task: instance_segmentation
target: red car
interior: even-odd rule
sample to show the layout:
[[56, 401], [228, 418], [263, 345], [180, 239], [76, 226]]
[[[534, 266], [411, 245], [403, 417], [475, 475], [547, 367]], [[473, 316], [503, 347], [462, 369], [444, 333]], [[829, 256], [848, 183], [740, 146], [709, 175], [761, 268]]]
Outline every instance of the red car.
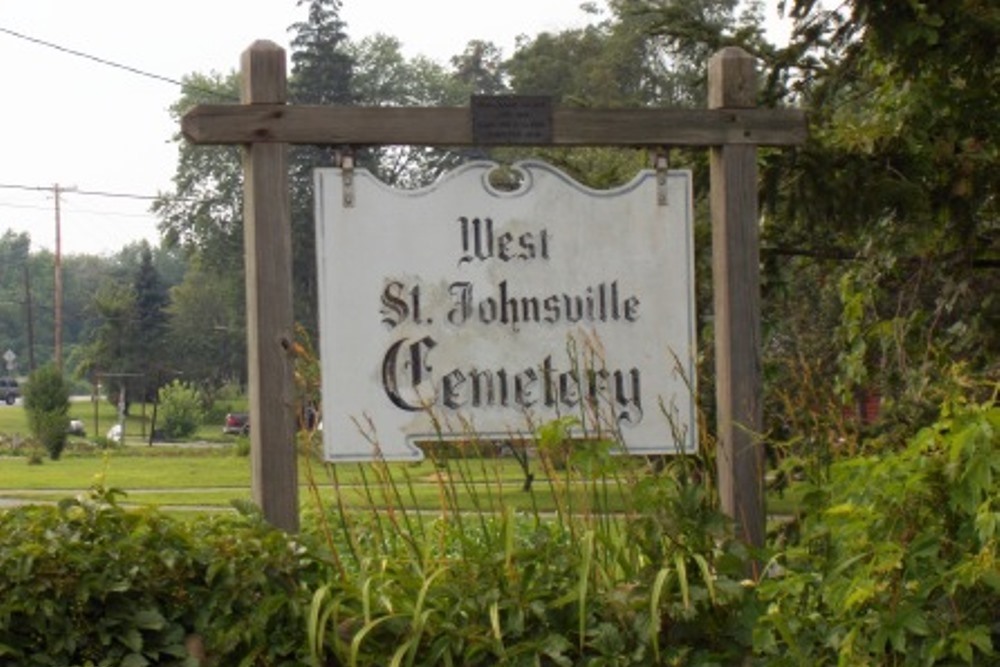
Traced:
[[250, 426], [249, 421], [249, 415], [246, 413], [233, 412], [226, 415], [225, 422], [222, 430], [225, 434], [248, 435]]

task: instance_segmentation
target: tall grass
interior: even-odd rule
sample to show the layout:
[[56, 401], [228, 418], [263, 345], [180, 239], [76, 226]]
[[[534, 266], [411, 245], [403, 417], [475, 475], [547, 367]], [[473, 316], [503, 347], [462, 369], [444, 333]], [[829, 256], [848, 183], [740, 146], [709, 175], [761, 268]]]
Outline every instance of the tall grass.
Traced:
[[[427, 469], [382, 461], [374, 424], [359, 424], [359, 431], [369, 439], [375, 460], [361, 464], [321, 464], [311, 458], [305, 473], [312, 505], [305, 522], [320, 536], [332, 565], [330, 581], [313, 592], [308, 618], [310, 649], [314, 665], [570, 665], [731, 664], [745, 655], [752, 640], [747, 588], [742, 583], [749, 555], [731, 533], [731, 522], [718, 511], [711, 489], [709, 456], [652, 459], [622, 455], [622, 440], [607, 406], [580, 401], [578, 412], [541, 424], [528, 424], [533, 437], [510, 439], [511, 456], [495, 456], [495, 442], [486, 442], [465, 424], [450, 424], [432, 414], [438, 438], [424, 447], [433, 472], [419, 481], [410, 473]], [[300, 401], [319, 398], [319, 376], [308, 341], [297, 358]], [[601, 364], [596, 344], [579, 349], [566, 349], [576, 370]], [[317, 434], [302, 433], [301, 447], [306, 453], [317, 451]], [[511, 490], [514, 461], [524, 483], [515, 495]]]
[[[529, 488], [531, 510], [511, 506], [502, 486], [510, 464], [503, 458], [459, 454], [480, 451], [483, 444], [474, 438], [429, 448], [438, 503], [432, 510], [406, 465], [396, 467], [382, 460], [364, 464], [312, 464], [306, 473], [314, 507], [307, 522], [322, 536], [336, 576], [313, 594], [309, 618], [310, 646], [315, 664], [378, 665], [602, 664], [616, 655], [614, 664], [710, 664], [737, 658], [750, 644], [750, 628], [740, 611], [747, 593], [741, 584], [747, 556], [692, 470], [705, 472], [702, 460], [657, 461], [613, 455], [618, 443], [607, 438], [571, 438], [580, 422], [575, 416], [542, 425], [527, 446], [545, 484]], [[347, 506], [344, 474], [362, 481], [360, 505]], [[624, 658], [618, 654], [626, 645], [633, 654]]]

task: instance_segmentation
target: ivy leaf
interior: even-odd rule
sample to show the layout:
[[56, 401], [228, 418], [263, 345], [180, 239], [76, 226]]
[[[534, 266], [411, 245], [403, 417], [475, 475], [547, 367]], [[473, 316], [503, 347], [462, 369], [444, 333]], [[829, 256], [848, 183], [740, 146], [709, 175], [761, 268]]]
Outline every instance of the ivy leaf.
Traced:
[[135, 615], [134, 620], [136, 627], [145, 630], [160, 630], [164, 628], [166, 624], [165, 618], [155, 609], [146, 610], [140, 611]]
[[131, 653], [122, 660], [121, 667], [146, 667], [151, 664], [145, 657], [138, 653]]

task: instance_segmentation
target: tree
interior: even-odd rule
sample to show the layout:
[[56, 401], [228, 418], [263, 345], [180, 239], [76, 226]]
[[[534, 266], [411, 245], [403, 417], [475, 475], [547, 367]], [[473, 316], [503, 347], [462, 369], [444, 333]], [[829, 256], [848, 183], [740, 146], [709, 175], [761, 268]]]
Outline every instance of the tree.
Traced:
[[[243, 187], [240, 148], [236, 146], [204, 146], [182, 141], [179, 132], [174, 138], [178, 143], [178, 162], [173, 179], [175, 192], [161, 195], [151, 208], [160, 218], [159, 228], [166, 248], [182, 248], [190, 255], [198, 254], [204, 266], [222, 274], [233, 273], [243, 275], [243, 226], [242, 193]], [[239, 80], [235, 71], [225, 75], [214, 73], [209, 75], [193, 74], [184, 77], [181, 98], [169, 108], [171, 115], [178, 124], [185, 113], [197, 104], [239, 101]]]
[[[348, 105], [354, 103], [351, 88], [354, 63], [345, 50], [347, 39], [344, 22], [339, 18], [341, 0], [298, 0], [297, 7], [308, 6], [308, 20], [291, 25], [291, 70], [289, 82], [289, 101], [295, 104]], [[290, 194], [295, 317], [312, 331], [316, 331], [318, 319], [318, 293], [315, 254], [315, 230], [312, 175], [313, 168], [335, 165], [337, 157], [334, 147], [312, 146], [295, 146], [290, 153]]]
[[[686, 83], [675, 81], [657, 58], [655, 46], [637, 26], [635, 20], [607, 21], [581, 29], [542, 34], [521, 40], [515, 53], [504, 65], [512, 92], [519, 94], [539, 94], [552, 96], [555, 104], [563, 106], [599, 107], [622, 107], [653, 106], [671, 102], [659, 96], [666, 90], [676, 90]], [[596, 188], [614, 187], [630, 181], [639, 170], [649, 166], [650, 158], [645, 152], [618, 148], [535, 149], [529, 153], [554, 164], [581, 182]], [[494, 154], [500, 159], [511, 161], [525, 157], [525, 150], [499, 149]]]
[[168, 348], [174, 361], [172, 369], [177, 372], [188, 382], [196, 385], [208, 395], [227, 383], [245, 384], [247, 370], [245, 320], [242, 304], [243, 277], [237, 274], [217, 275], [196, 259], [191, 264], [183, 283], [172, 288], [170, 303], [167, 308], [168, 320]]
[[346, 26], [339, 16], [341, 0], [297, 0], [297, 7], [308, 6], [308, 17], [306, 21], [294, 23], [289, 29], [293, 34], [291, 41], [292, 78], [290, 84], [291, 101], [297, 104], [345, 105], [352, 102], [351, 82], [353, 63], [349, 55], [343, 49], [347, 41]]
[[[831, 407], [874, 389], [889, 398], [882, 429], [928, 421], [943, 397], [957, 390], [954, 379], [969, 374], [991, 386], [998, 376], [1000, 304], [995, 296], [996, 269], [1000, 267], [1000, 226], [998, 222], [996, 120], [1000, 104], [1000, 74], [994, 64], [1000, 16], [983, 2], [896, 3], [877, 0], [852, 0], [832, 9], [814, 0], [788, 2], [796, 26], [788, 45], [767, 44], [755, 28], [711, 21], [709, 14], [678, 13], [678, 9], [706, 3], [623, 0], [615, 5], [620, 9], [658, 17], [653, 33], [677, 53], [736, 43], [758, 56], [763, 66], [763, 104], [794, 104], [808, 109], [813, 131], [803, 149], [762, 154], [762, 178], [766, 359], [778, 385], [798, 397], [818, 389], [808, 378], [831, 378], [818, 402]], [[773, 410], [775, 430], [796, 420], [795, 407]], [[826, 409], [818, 433], [839, 420], [839, 409]]]
[[837, 282], [841, 307], [836, 371], [842, 396], [874, 388], [892, 399], [889, 422], [920, 423], [932, 417], [942, 397], [956, 390], [951, 381], [956, 363], [988, 381], [998, 377], [1000, 304], [994, 296], [1000, 256], [996, 135], [996, 119], [1000, 106], [1000, 74], [994, 65], [1000, 15], [978, 2], [894, 3], [857, 0], [832, 13], [814, 2], [794, 2], [797, 43], [788, 48], [804, 55], [805, 68], [779, 57], [769, 62], [774, 68], [786, 67], [794, 75], [770, 78], [795, 82], [790, 92], [813, 108], [814, 138], [801, 154], [774, 161], [767, 175], [774, 188], [774, 214], [795, 237], [779, 240], [787, 247], [803, 247], [803, 239], [821, 239], [852, 261], [841, 263]]
[[[461, 104], [467, 99], [467, 87], [438, 65], [424, 58], [404, 59], [398, 41], [381, 35], [351, 45], [339, 16], [339, 0], [300, 0], [298, 4], [307, 8], [307, 20], [292, 25], [289, 95], [291, 103], [344, 105], [355, 104]], [[218, 278], [233, 271], [242, 276], [242, 183], [239, 148], [181, 145], [173, 195], [163, 195], [153, 207], [160, 217], [164, 243], [201, 256], [201, 272], [216, 272]], [[312, 188], [312, 169], [336, 164], [344, 147], [297, 146], [291, 151], [290, 180], [295, 318], [314, 334], [317, 326], [317, 297]], [[407, 147], [375, 151], [356, 148], [355, 165], [371, 169], [387, 182], [405, 186], [422, 185], [459, 160], [454, 153]], [[170, 109], [177, 120], [195, 104], [237, 98], [238, 74], [186, 77], [182, 98]]]
[[9, 349], [13, 351], [26, 363], [30, 356], [29, 346], [33, 343], [29, 339], [27, 323], [28, 316], [27, 312], [29, 295], [28, 291], [30, 238], [27, 233], [17, 234], [8, 229], [0, 238], [0, 338], [5, 350]]
[[40, 368], [31, 374], [23, 389], [23, 405], [28, 415], [29, 427], [32, 433], [45, 447], [52, 460], [58, 460], [66, 444], [69, 422], [68, 412], [69, 408], [69, 388], [62, 374], [54, 364], [49, 364]]
[[[402, 52], [399, 39], [381, 34], [377, 34], [346, 46], [354, 64], [352, 90], [356, 103], [365, 106], [417, 106], [460, 105], [468, 102], [469, 88], [441, 66], [421, 56], [407, 60]], [[462, 160], [461, 154], [453, 151], [417, 146], [394, 146], [363, 150], [358, 156], [359, 164], [373, 172], [380, 180], [396, 187], [413, 188], [428, 185]]]
[[134, 327], [135, 337], [132, 343], [133, 371], [139, 376], [130, 393], [137, 396], [137, 390], [145, 402], [155, 399], [163, 371], [168, 369], [170, 359], [164, 341], [167, 319], [166, 309], [169, 304], [169, 295], [153, 263], [152, 253], [147, 243], [141, 248], [141, 262], [134, 276], [132, 286], [134, 292], [135, 322]]
[[473, 40], [467, 43], [464, 53], [452, 57], [450, 61], [452, 68], [452, 77], [472, 93], [484, 95], [496, 95], [506, 93], [508, 88], [505, 79], [505, 65], [502, 52], [494, 43], [480, 40]]
[[[175, 194], [161, 196], [154, 204], [154, 210], [161, 218], [160, 228], [166, 246], [182, 250], [189, 257], [188, 270], [172, 289], [167, 312], [168, 323], [167, 348], [172, 352], [170, 372], [162, 374], [164, 381], [179, 373], [200, 385], [204, 391], [213, 391], [232, 378], [244, 383], [246, 372], [245, 301], [242, 192], [243, 184], [240, 148], [235, 146], [202, 146], [182, 141], [177, 134], [179, 160], [174, 178]], [[227, 75], [213, 74], [208, 76], [195, 74], [185, 77], [182, 96], [170, 109], [178, 123], [185, 112], [197, 104], [239, 99], [239, 76], [232, 72]]]
[[89, 317], [92, 323], [88, 331], [87, 338], [75, 358], [77, 373], [82, 376], [89, 376], [97, 382], [103, 382], [111, 399], [117, 403], [118, 395], [125, 387], [124, 380], [135, 373], [131, 346], [135, 336], [135, 293], [131, 288], [115, 281], [108, 280], [99, 286], [89, 307]]

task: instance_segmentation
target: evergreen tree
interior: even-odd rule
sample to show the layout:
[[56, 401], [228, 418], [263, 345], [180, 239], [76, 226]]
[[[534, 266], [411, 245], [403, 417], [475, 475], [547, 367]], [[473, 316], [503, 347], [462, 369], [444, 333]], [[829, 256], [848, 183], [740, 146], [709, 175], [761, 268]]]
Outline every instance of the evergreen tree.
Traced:
[[167, 319], [165, 309], [169, 302], [169, 295], [153, 262], [152, 252], [148, 244], [144, 244], [141, 253], [141, 261], [134, 278], [133, 286], [136, 296], [136, 324], [138, 336], [143, 339], [145, 345], [156, 345], [163, 334]]
[[136, 337], [132, 344], [133, 369], [139, 376], [131, 388], [131, 396], [141, 395], [144, 400], [149, 401], [154, 399], [162, 378], [162, 374], [167, 368], [168, 357], [166, 353], [164, 337], [167, 321], [166, 309], [169, 304], [169, 295], [153, 262], [153, 256], [149, 245], [144, 243], [141, 249], [140, 262], [135, 274], [132, 287], [135, 296], [134, 307], [134, 329]]
[[352, 60], [344, 50], [347, 38], [346, 25], [339, 17], [341, 0], [298, 0], [297, 6], [308, 5], [308, 20], [291, 25], [290, 30], [294, 35], [291, 41], [292, 76], [289, 83], [291, 102], [297, 104], [344, 105], [351, 103], [351, 86]]
[[[290, 102], [296, 104], [347, 105], [352, 104], [351, 85], [353, 62], [345, 50], [347, 38], [345, 24], [340, 18], [341, 0], [298, 0], [297, 6], [308, 5], [308, 20], [292, 24], [291, 55], [292, 70], [289, 82]], [[295, 316], [309, 331], [316, 332], [318, 317], [312, 170], [318, 167], [333, 166], [336, 153], [332, 147], [310, 146], [297, 146], [290, 153], [290, 188]]]

